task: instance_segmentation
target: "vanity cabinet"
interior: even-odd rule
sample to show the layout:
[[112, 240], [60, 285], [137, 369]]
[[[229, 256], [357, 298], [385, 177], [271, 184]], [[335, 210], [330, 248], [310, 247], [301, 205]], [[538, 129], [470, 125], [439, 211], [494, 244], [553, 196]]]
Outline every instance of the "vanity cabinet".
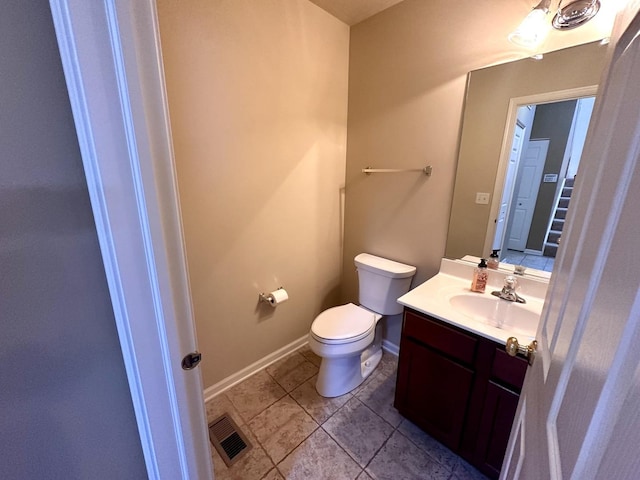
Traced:
[[527, 366], [525, 358], [507, 356], [502, 345], [418, 312], [405, 308], [395, 399], [395, 406], [400, 413], [489, 476], [498, 477], [505, 452]]

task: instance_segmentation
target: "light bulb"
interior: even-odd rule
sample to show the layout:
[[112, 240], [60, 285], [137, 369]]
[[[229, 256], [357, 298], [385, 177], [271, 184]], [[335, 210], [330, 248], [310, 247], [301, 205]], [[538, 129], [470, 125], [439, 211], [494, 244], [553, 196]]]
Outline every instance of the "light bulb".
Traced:
[[517, 45], [529, 48], [533, 48], [541, 44], [549, 30], [549, 25], [546, 20], [548, 9], [536, 7], [528, 14], [515, 31], [508, 35], [509, 41]]

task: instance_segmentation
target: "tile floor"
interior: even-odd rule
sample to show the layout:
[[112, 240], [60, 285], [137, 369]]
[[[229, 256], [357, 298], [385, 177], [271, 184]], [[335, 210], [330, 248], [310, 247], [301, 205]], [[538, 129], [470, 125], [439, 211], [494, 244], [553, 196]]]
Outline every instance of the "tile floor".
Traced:
[[319, 396], [314, 389], [320, 359], [305, 346], [297, 351], [207, 402], [208, 422], [225, 412], [229, 413], [253, 444], [253, 449], [229, 469], [212, 446], [215, 480], [233, 479], [242, 480], [313, 479], [358, 480], [381, 479], [406, 480], [431, 479], [454, 480], [475, 480], [486, 479], [478, 471], [402, 417], [393, 406], [397, 358], [386, 353], [376, 371], [356, 390], [338, 398], [328, 399]]
[[507, 251], [500, 260], [502, 262], [517, 265], [522, 265], [526, 267], [551, 272], [553, 269], [555, 257], [550, 257], [530, 254], [526, 254], [523, 252], [512, 250], [507, 250]]

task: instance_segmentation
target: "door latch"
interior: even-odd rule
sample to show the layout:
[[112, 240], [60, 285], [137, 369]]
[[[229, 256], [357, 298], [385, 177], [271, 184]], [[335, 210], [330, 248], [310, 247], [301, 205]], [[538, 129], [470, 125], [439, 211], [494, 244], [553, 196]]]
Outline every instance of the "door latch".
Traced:
[[202, 358], [202, 354], [197, 351], [187, 354], [182, 360], [181, 365], [184, 370], [191, 370], [195, 368], [200, 362]]

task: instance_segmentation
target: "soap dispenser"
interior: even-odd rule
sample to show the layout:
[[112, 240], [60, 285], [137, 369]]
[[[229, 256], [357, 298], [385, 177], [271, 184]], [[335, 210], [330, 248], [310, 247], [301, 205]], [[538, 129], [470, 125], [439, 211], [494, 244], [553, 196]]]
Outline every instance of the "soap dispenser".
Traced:
[[494, 249], [490, 255], [490, 256], [487, 263], [488, 268], [496, 270], [499, 268], [499, 249]]
[[486, 259], [482, 258], [478, 266], [474, 269], [473, 278], [471, 286], [471, 291], [475, 292], [484, 293], [486, 286], [488, 278], [487, 267]]

